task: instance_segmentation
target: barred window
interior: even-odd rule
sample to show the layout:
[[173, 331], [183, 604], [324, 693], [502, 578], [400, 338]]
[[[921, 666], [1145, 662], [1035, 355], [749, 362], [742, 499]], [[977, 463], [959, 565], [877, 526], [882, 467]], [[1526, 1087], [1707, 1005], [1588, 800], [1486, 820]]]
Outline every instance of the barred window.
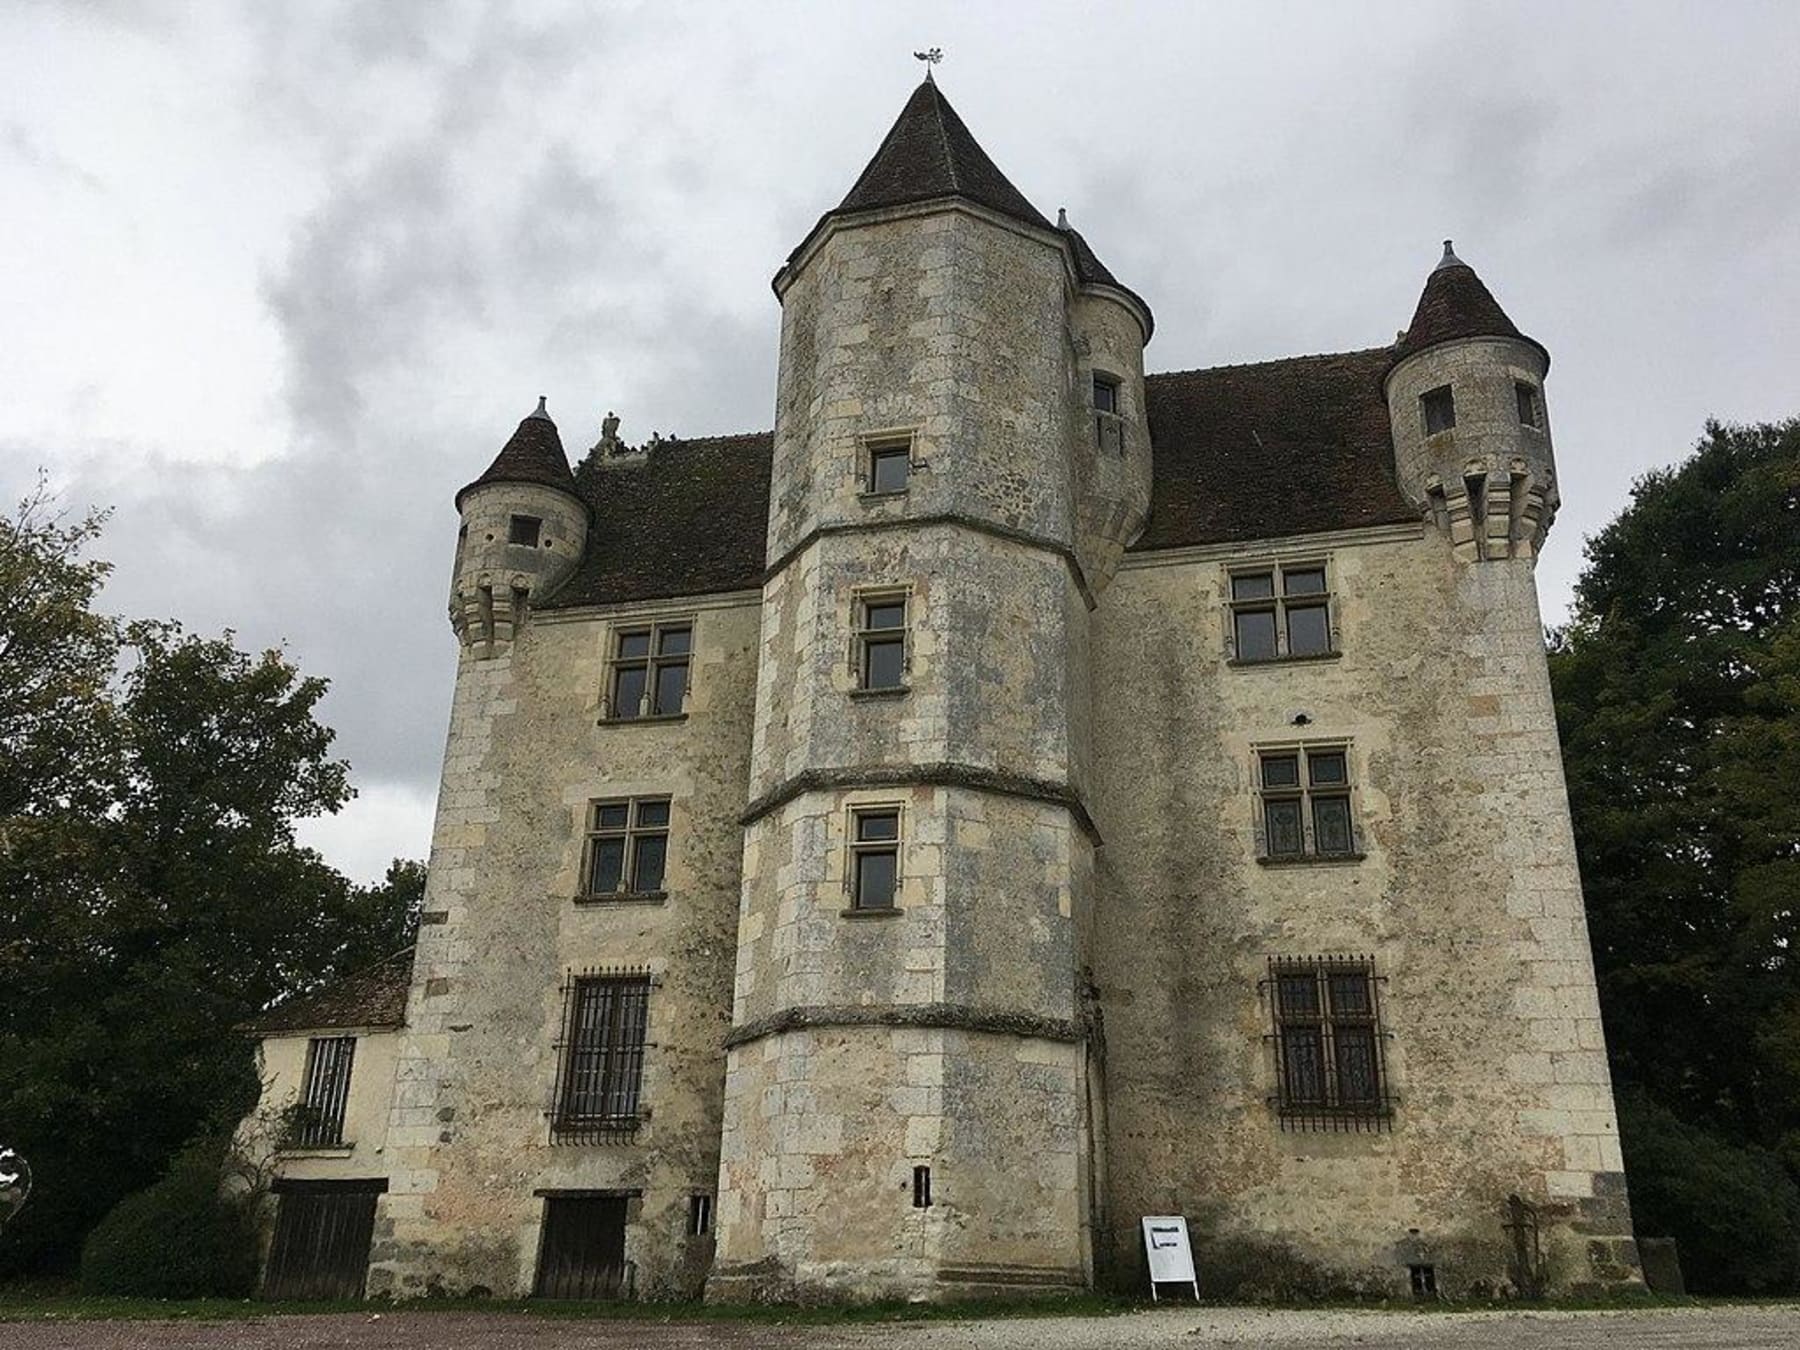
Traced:
[[1267, 748], [1259, 751], [1257, 767], [1261, 835], [1259, 857], [1268, 862], [1313, 858], [1353, 858], [1360, 855], [1359, 840], [1352, 814], [1347, 745], [1338, 743]]
[[1368, 956], [1308, 958], [1271, 957], [1264, 987], [1270, 1001], [1277, 1068], [1276, 1106], [1284, 1127], [1359, 1130], [1384, 1128], [1392, 1110], [1386, 1088], [1378, 977]]
[[651, 979], [647, 974], [611, 975], [588, 974], [570, 979], [564, 986], [563, 1033], [558, 1045], [558, 1068], [551, 1124], [551, 1142], [598, 1143], [637, 1128], [640, 1120], [640, 1093]]
[[899, 834], [900, 813], [897, 807], [856, 808], [852, 813], [851, 861], [849, 882], [852, 910], [890, 910], [895, 908], [898, 880]]
[[1325, 655], [1335, 652], [1326, 564], [1321, 560], [1234, 568], [1229, 579], [1233, 656], [1236, 661], [1246, 663]]
[[351, 1036], [309, 1039], [300, 1107], [290, 1141], [293, 1146], [307, 1148], [342, 1147], [347, 1102], [356, 1038]]
[[658, 624], [620, 630], [616, 633], [606, 717], [615, 720], [629, 720], [647, 716], [674, 717], [683, 713], [688, 685], [692, 634], [691, 620], [677, 623]]
[[853, 642], [853, 656], [859, 688], [864, 691], [905, 689], [910, 660], [909, 627], [909, 595], [902, 590], [858, 595], [856, 602], [856, 630]]
[[583, 898], [602, 899], [623, 895], [653, 895], [663, 890], [672, 803], [667, 797], [590, 802], [583, 872]]

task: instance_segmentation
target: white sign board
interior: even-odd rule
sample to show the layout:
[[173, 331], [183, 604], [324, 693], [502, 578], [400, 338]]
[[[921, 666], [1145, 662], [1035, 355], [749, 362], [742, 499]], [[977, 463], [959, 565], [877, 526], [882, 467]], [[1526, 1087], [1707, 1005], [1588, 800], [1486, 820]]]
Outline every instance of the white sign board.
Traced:
[[1161, 1283], [1189, 1283], [1197, 1301], [1199, 1294], [1186, 1219], [1181, 1216], [1146, 1216], [1141, 1220], [1153, 1300], [1158, 1299], [1157, 1286]]

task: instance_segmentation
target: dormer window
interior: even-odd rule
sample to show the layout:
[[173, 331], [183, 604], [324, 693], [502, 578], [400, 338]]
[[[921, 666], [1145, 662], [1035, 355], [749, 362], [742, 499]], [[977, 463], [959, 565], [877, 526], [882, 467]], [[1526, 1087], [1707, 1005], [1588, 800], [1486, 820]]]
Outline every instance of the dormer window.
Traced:
[[510, 517], [508, 543], [514, 545], [534, 548], [539, 546], [542, 523], [540, 518], [532, 516], [515, 514]]
[[1451, 386], [1446, 385], [1424, 392], [1420, 398], [1425, 434], [1429, 436], [1454, 428], [1456, 421], [1455, 406]]
[[1538, 429], [1542, 424], [1538, 388], [1528, 383], [1520, 381], [1515, 383], [1515, 392], [1519, 424], [1522, 426]]

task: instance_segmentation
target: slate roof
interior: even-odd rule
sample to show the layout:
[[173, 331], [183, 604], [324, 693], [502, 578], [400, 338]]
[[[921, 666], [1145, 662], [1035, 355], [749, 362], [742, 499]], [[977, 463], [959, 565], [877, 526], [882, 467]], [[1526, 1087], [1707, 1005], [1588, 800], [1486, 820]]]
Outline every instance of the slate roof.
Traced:
[[538, 409], [524, 418], [488, 469], [478, 478], [458, 491], [455, 501], [459, 511], [463, 496], [477, 486], [499, 482], [536, 483], [569, 491], [574, 491], [574, 480], [556, 426], [545, 410], [544, 400], [540, 397]]
[[641, 459], [602, 463], [586, 460], [575, 478], [577, 491], [593, 510], [585, 558], [572, 577], [537, 607], [548, 609], [759, 588], [762, 583], [773, 436], [763, 433], [659, 442]]
[[1392, 351], [1390, 359], [1394, 362], [1442, 342], [1473, 337], [1508, 337], [1530, 342], [1548, 357], [1546, 349], [1519, 331], [1472, 268], [1454, 254], [1451, 241], [1445, 240], [1443, 257], [1429, 276], [1412, 319]]
[[1393, 478], [1391, 429], [1382, 378], [1394, 359], [1392, 347], [1306, 357], [1147, 376], [1145, 398], [1155, 461], [1149, 519], [1132, 552], [1283, 536], [1418, 520], [1418, 513], [1401, 495]]
[[838, 207], [826, 217], [947, 197], [960, 197], [1047, 230], [1051, 223], [1024, 197], [983, 150], [933, 80], [927, 79], [916, 89], [875, 154]]
[[1123, 292], [1134, 300], [1141, 307], [1148, 322], [1148, 328], [1145, 334], [1145, 342], [1149, 342], [1154, 330], [1154, 317], [1148, 304], [1134, 291], [1122, 284], [1098, 258], [1083, 236], [1071, 226], [1059, 223], [1058, 229], [1069, 240], [1075, 261], [1077, 277], [1081, 282], [1108, 286]]
[[407, 995], [412, 975], [413, 951], [411, 947], [322, 988], [291, 997], [242, 1024], [240, 1030], [260, 1036], [349, 1028], [399, 1027], [404, 1024]]

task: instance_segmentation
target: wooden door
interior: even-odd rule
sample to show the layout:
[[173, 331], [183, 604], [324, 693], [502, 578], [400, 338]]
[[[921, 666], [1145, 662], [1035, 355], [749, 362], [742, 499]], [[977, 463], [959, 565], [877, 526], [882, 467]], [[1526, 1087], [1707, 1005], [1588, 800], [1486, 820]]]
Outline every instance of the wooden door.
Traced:
[[312, 1300], [328, 1299], [351, 1300], [363, 1298], [377, 1198], [386, 1183], [352, 1182], [289, 1183], [278, 1187], [278, 1208], [275, 1232], [264, 1280], [263, 1297], [271, 1299]]
[[618, 1196], [550, 1196], [546, 1198], [534, 1295], [551, 1299], [613, 1299], [626, 1291], [625, 1234], [627, 1198]]

